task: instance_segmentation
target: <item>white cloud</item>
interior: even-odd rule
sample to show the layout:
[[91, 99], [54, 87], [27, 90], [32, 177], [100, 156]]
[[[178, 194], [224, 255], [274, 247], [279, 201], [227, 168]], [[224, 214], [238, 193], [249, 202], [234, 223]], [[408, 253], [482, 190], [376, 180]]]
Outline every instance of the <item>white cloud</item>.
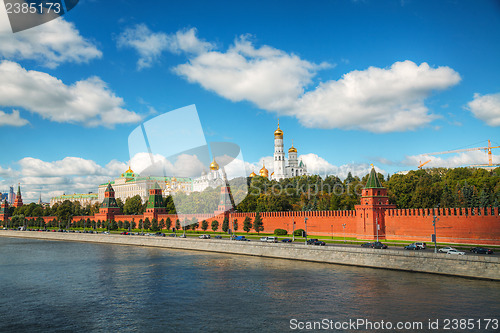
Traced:
[[166, 33], [154, 33], [144, 24], [140, 24], [132, 28], [127, 29], [119, 35], [117, 42], [118, 47], [131, 47], [137, 51], [140, 57], [137, 63], [137, 66], [139, 70], [144, 68], [151, 67], [164, 50], [166, 50], [168, 46], [168, 39]]
[[116, 124], [127, 123], [136, 123], [142, 119], [139, 115], [123, 108], [124, 102], [122, 98], [116, 96], [100, 78], [92, 77], [85, 80], [78, 81], [71, 85], [66, 85], [60, 80], [46, 73], [35, 71], [28, 71], [16, 63], [9, 61], [1, 61], [0, 66], [0, 106], [21, 107], [46, 119], [57, 122], [79, 123], [89, 126], [96, 126], [100, 125], [111, 127]]
[[475, 117], [485, 122], [490, 126], [500, 126], [500, 93], [484, 95], [481, 95], [475, 92], [473, 101], [468, 103], [468, 109], [472, 112]]
[[319, 65], [303, 60], [296, 56], [268, 46], [263, 46], [256, 49], [246, 36], [241, 36], [226, 52], [210, 51], [202, 52], [191, 58], [188, 63], [178, 65], [174, 70], [177, 74], [184, 77], [190, 82], [198, 83], [206, 89], [214, 92], [232, 101], [241, 101], [246, 100], [252, 102], [261, 108], [272, 111], [284, 110], [290, 107], [299, 96], [303, 94], [305, 86], [311, 83], [316, 71], [327, 66], [326, 64]]
[[47, 202], [55, 195], [78, 193], [97, 192], [98, 185], [104, 183], [117, 177], [126, 170], [127, 164], [114, 160], [103, 166], [100, 165], [94, 161], [76, 157], [67, 157], [61, 160], [51, 161], [44, 161], [40, 159], [30, 157], [26, 157], [17, 162], [18, 169], [0, 167], [0, 184], [3, 188], [20, 183], [24, 202], [37, 201], [41, 191], [43, 200]]
[[75, 27], [73, 23], [67, 22], [63, 18], [59, 18], [30, 29], [16, 33], [12, 33], [7, 19], [0, 21], [0, 57], [18, 61], [22, 59], [27, 59], [34, 60], [47, 67], [54, 68], [65, 62], [76, 63], [86, 63], [93, 59], [102, 58], [102, 53], [96, 46], [86, 39], [81, 36], [79, 32]]
[[427, 124], [436, 118], [424, 104], [425, 98], [429, 96], [433, 90], [441, 90], [457, 84], [460, 80], [459, 74], [449, 67], [432, 68], [426, 63], [418, 65], [410, 61], [395, 62], [391, 67], [386, 69], [371, 67], [363, 71], [354, 71], [346, 74], [338, 81], [333, 80], [321, 84], [314, 90], [307, 93], [298, 100], [292, 112], [307, 127], [360, 129], [378, 133], [385, 132], [412, 130]]
[[[428, 124], [437, 118], [424, 104], [425, 99], [430, 96], [433, 91], [446, 89], [458, 83], [461, 79], [459, 74], [451, 68], [445, 66], [434, 68], [425, 63], [418, 65], [411, 61], [396, 62], [388, 68], [370, 67], [366, 70], [354, 71], [344, 74], [342, 78], [321, 83], [314, 89], [306, 91], [307, 86], [312, 83], [317, 71], [330, 66], [325, 63], [318, 65], [302, 59], [297, 56], [269, 46], [255, 47], [245, 35], [238, 39], [225, 51], [212, 51], [208, 48], [188, 56], [189, 62], [174, 67], [174, 72], [193, 83], [198, 83], [204, 88], [232, 101], [248, 101], [265, 110], [283, 115], [294, 116], [306, 127], [326, 128], [358, 129], [378, 133], [413, 130]], [[194, 33], [190, 39], [200, 42]]]
[[12, 114], [4, 113], [6, 112], [0, 110], [0, 127], [3, 126], [8, 126], [21, 127], [26, 125], [30, 122], [25, 119], [20, 117], [19, 111], [17, 110], [13, 110]]

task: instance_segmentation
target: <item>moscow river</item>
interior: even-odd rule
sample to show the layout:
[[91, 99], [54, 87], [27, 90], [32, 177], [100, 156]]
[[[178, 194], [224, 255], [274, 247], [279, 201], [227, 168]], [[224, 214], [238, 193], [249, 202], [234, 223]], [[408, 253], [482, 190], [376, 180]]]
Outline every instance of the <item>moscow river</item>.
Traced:
[[419, 332], [474, 332], [497, 331], [500, 317], [500, 283], [496, 282], [435, 275], [275, 259], [154, 248], [8, 238], [0, 238], [0, 332], [192, 332], [261, 332], [306, 331], [310, 328], [327, 329], [336, 332], [356, 331], [367, 332], [384, 331]]

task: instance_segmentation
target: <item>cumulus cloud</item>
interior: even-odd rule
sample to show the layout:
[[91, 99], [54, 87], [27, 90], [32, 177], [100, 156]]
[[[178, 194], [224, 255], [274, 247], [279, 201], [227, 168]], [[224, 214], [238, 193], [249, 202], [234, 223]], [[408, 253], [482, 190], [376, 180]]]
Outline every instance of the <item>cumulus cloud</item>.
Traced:
[[133, 170], [141, 175], [158, 176], [196, 177], [201, 175], [202, 171], [207, 168], [204, 165], [196, 155], [181, 154], [172, 158], [167, 158], [160, 154], [151, 154], [142, 152], [134, 155], [131, 159], [130, 164]]
[[144, 24], [138, 24], [131, 28], [128, 28], [118, 36], [117, 43], [117, 47], [129, 47], [134, 49], [139, 55], [139, 59], [136, 66], [139, 70], [150, 67], [156, 62], [162, 53], [166, 50], [176, 53], [184, 52], [191, 53], [196, 53], [205, 52], [213, 47], [212, 44], [202, 41], [195, 36], [197, 30], [193, 29], [179, 31], [171, 35], [161, 32], [153, 32]]
[[471, 111], [475, 117], [485, 122], [490, 126], [500, 126], [500, 93], [484, 95], [482, 95], [475, 93], [472, 101], [467, 104], [467, 109]]
[[63, 159], [54, 161], [46, 161], [39, 159], [30, 157], [26, 157], [16, 163], [16, 168], [0, 166], [0, 184], [4, 188], [20, 183], [23, 195], [23, 200], [27, 202], [38, 200], [40, 193], [42, 194], [42, 199], [47, 202], [54, 196], [64, 194], [97, 192], [98, 185], [104, 183], [117, 177], [127, 168], [127, 164], [119, 161], [113, 160], [107, 164], [102, 166], [94, 161], [76, 157], [67, 157]]
[[[234, 102], [245, 101], [252, 102], [260, 108], [274, 113], [296, 117], [304, 126], [318, 128], [337, 128], [368, 131], [378, 133], [413, 130], [430, 123], [438, 117], [427, 108], [424, 102], [433, 92], [449, 88], [457, 84], [461, 79], [459, 74], [450, 67], [444, 66], [434, 68], [424, 62], [418, 65], [408, 60], [394, 63], [388, 68], [371, 67], [346, 73], [339, 80], [330, 80], [319, 84], [316, 88], [308, 89], [318, 71], [332, 66], [326, 63], [316, 64], [303, 59], [296, 55], [268, 46], [255, 47], [247, 36], [241, 36], [225, 51], [214, 50], [214, 45], [196, 48], [196, 52], [189, 52], [187, 47], [172, 47], [181, 44], [179, 36], [184, 36], [180, 32], [164, 37], [172, 42], [164, 48], [173, 52], [186, 51], [189, 62], [175, 66], [173, 71], [190, 82], [199, 84], [204, 88]], [[205, 42], [197, 38], [196, 31], [192, 28], [189, 35], [190, 43], [195, 46]]]
[[232, 101], [241, 101], [246, 100], [252, 102], [261, 108], [272, 111], [282, 111], [288, 109], [304, 91], [304, 87], [310, 84], [318, 69], [327, 67], [327, 64], [318, 65], [302, 59], [295, 55], [267, 46], [257, 48], [249, 41], [247, 36], [243, 36], [235, 40], [234, 44], [226, 52], [212, 51], [207, 51], [197, 54], [187, 63], [179, 65], [174, 68], [175, 73], [185, 78], [190, 82], [198, 83], [206, 89], [214, 92]]
[[381, 68], [371, 67], [362, 71], [354, 71], [346, 74], [338, 81], [333, 80], [321, 84], [314, 90], [307, 93], [299, 99], [291, 111], [306, 127], [360, 129], [376, 133], [412, 130], [427, 124], [436, 118], [424, 104], [424, 100], [435, 90], [442, 90], [457, 84], [460, 80], [459, 74], [449, 67], [432, 68], [426, 63], [418, 65], [410, 61], [395, 62], [390, 68]]
[[123, 108], [124, 102], [122, 98], [116, 96], [100, 78], [92, 77], [85, 80], [78, 81], [71, 85], [66, 85], [60, 80], [46, 73], [35, 71], [28, 71], [15, 62], [7, 61], [1, 61], [0, 66], [0, 106], [20, 107], [37, 114], [46, 119], [57, 122], [79, 123], [88, 126], [96, 126], [100, 125], [111, 127], [116, 124], [127, 123], [136, 123], [142, 119], [139, 115]]
[[88, 40], [82, 37], [79, 32], [75, 27], [73, 23], [67, 22], [62, 17], [30, 29], [16, 33], [12, 33], [7, 19], [0, 21], [0, 57], [17, 61], [24, 59], [34, 60], [44, 66], [51, 68], [55, 68], [63, 63], [86, 63], [94, 59], [102, 57], [102, 52], [92, 43]]
[[21, 127], [26, 125], [30, 122], [25, 119], [20, 117], [19, 111], [17, 110], [12, 110], [14, 111], [10, 114], [6, 113], [5, 112], [0, 110], [0, 126], [8, 126]]

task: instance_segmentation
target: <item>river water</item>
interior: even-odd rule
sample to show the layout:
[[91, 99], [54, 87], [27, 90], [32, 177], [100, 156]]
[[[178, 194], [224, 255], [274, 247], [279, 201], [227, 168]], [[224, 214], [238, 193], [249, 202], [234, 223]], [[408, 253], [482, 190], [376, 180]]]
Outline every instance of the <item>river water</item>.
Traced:
[[377, 331], [426, 332], [474, 332], [497, 331], [500, 314], [500, 283], [496, 282], [406, 272], [243, 256], [140, 247], [8, 238], [0, 238], [0, 332], [242, 332], [266, 332], [307, 331], [311, 327], [329, 329], [334, 332], [354, 331], [373, 332]]

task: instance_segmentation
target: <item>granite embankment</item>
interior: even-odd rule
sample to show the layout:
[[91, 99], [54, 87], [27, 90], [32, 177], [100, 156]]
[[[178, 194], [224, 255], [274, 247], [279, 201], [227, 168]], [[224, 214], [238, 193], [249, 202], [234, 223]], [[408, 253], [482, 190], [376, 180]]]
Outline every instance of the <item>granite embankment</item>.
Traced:
[[459, 256], [454, 256], [426, 251], [377, 250], [373, 249], [329, 246], [325, 247], [296, 244], [248, 242], [208, 239], [156, 237], [150, 236], [131, 236], [96, 234], [38, 232], [24, 231], [0, 230], [0, 236], [7, 237], [15, 237], [62, 241], [72, 241], [169, 248], [243, 255], [247, 255], [338, 264], [409, 271], [441, 274], [483, 279], [500, 280], [500, 257], [493, 257], [473, 255]]

